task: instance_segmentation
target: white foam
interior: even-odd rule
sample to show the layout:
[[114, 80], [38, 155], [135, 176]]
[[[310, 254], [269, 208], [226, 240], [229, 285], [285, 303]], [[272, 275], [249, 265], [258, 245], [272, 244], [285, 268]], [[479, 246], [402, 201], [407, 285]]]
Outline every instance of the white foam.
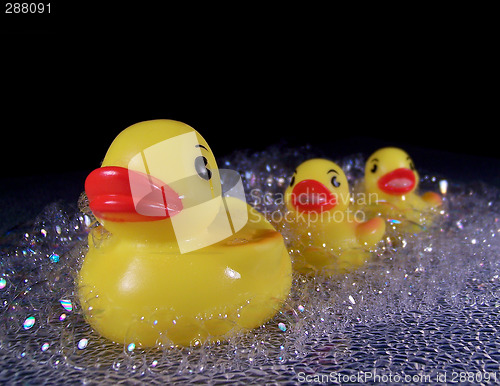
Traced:
[[[83, 247], [91, 218], [83, 213], [69, 213], [53, 203], [30, 225], [20, 228], [3, 241], [0, 270], [1, 283], [0, 350], [3, 363], [9, 363], [33, 381], [49, 364], [59, 379], [120, 380], [134, 378], [142, 381], [181, 382], [256, 381], [263, 382], [296, 381], [300, 372], [348, 374], [375, 369], [381, 373], [429, 374], [452, 369], [457, 362], [467, 369], [498, 369], [500, 348], [495, 335], [499, 326], [500, 292], [499, 277], [500, 235], [499, 190], [482, 183], [459, 184], [446, 178], [421, 171], [421, 189], [439, 191], [445, 196], [445, 207], [437, 224], [425, 232], [396, 239], [388, 238], [373, 259], [355, 272], [328, 278], [308, 278], [295, 274], [292, 293], [280, 313], [265, 326], [222, 344], [183, 349], [173, 348], [142, 350], [126, 342], [122, 345], [113, 344], [98, 336], [86, 323], [75, 297], [74, 278], [85, 252]], [[285, 150], [273, 147], [259, 153], [238, 152], [219, 163], [226, 167], [236, 169], [242, 175], [248, 200], [271, 219], [273, 213], [283, 209], [272, 198], [285, 189], [295, 167], [308, 157], [325, 156], [309, 148]], [[360, 154], [337, 161], [352, 184], [363, 176], [364, 159]], [[37, 321], [28, 330], [22, 326], [29, 317]], [[293, 233], [283, 233], [287, 241], [294, 237]], [[54, 253], [59, 256], [59, 260], [49, 259]], [[73, 306], [61, 308], [62, 301]], [[474, 360], [468, 352], [478, 353]]]

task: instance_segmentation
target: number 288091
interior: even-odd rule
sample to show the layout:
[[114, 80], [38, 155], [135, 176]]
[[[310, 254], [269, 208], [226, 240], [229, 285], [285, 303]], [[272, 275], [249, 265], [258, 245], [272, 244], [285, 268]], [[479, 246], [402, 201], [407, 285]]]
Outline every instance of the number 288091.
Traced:
[[5, 3], [5, 14], [34, 14], [51, 13], [51, 3]]

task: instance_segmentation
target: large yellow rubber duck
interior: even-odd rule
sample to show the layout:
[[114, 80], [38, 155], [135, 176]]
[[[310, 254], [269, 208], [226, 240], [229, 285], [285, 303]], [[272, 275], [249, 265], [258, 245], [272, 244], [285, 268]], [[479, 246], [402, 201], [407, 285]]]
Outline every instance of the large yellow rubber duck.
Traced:
[[419, 177], [411, 157], [402, 149], [391, 147], [387, 147], [378, 150], [371, 155], [366, 162], [364, 182], [368, 199], [367, 202], [372, 212], [379, 214], [388, 219], [396, 227], [403, 230], [418, 232], [431, 224], [437, 208], [443, 203], [440, 195], [434, 192], [427, 192], [420, 196], [415, 193], [419, 183]]
[[272, 318], [288, 295], [291, 284], [291, 262], [282, 237], [261, 214], [233, 195], [222, 193], [220, 175], [214, 156], [205, 140], [191, 126], [172, 120], [152, 120], [132, 125], [119, 134], [110, 147], [101, 166], [88, 176], [85, 187], [91, 210], [102, 225], [95, 227], [89, 236], [89, 248], [77, 278], [79, 299], [87, 321], [100, 334], [118, 343], [144, 347], [176, 345], [188, 346], [227, 339], [241, 331], [257, 327]]
[[385, 230], [385, 222], [380, 218], [374, 218], [367, 222], [363, 222], [363, 214], [351, 210], [349, 188], [347, 179], [341, 168], [334, 162], [324, 159], [311, 159], [298, 166], [291, 179], [291, 183], [285, 192], [285, 202], [288, 210], [284, 219], [298, 237], [290, 248], [295, 251], [294, 268], [301, 273], [314, 274], [318, 273], [328, 275], [350, 271], [364, 264], [370, 255], [370, 251], [383, 237]]

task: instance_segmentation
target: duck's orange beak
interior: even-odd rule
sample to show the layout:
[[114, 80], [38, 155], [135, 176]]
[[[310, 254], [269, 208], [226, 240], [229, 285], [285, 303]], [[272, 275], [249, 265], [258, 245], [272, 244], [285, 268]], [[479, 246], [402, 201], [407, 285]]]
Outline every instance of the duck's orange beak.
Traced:
[[96, 169], [90, 173], [85, 182], [85, 189], [89, 202], [90, 208], [96, 217], [107, 220], [121, 222], [157, 221], [171, 217], [180, 212], [183, 208], [182, 202], [178, 194], [171, 188], [160, 180], [150, 175], [130, 170], [126, 168], [113, 166], [107, 166]]
[[383, 192], [394, 195], [402, 195], [409, 192], [413, 190], [416, 184], [416, 180], [415, 175], [412, 170], [405, 168], [398, 168], [382, 176], [378, 181], [378, 186]]
[[296, 209], [301, 212], [321, 212], [331, 210], [336, 206], [337, 202], [336, 196], [323, 184], [315, 180], [304, 180], [300, 182], [293, 188], [291, 202]]

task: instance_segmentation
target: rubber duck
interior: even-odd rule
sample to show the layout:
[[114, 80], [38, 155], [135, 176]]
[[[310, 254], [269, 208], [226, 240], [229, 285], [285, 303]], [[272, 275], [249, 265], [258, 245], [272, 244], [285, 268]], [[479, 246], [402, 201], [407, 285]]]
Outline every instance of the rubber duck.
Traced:
[[79, 300], [86, 320], [101, 335], [115, 342], [136, 347], [177, 346], [194, 346], [209, 342], [223, 341], [241, 332], [261, 325], [273, 317], [287, 297], [291, 286], [291, 261], [282, 237], [262, 215], [235, 196], [230, 197], [222, 192], [220, 174], [214, 155], [201, 135], [191, 127], [181, 122], [170, 120], [152, 120], [135, 124], [122, 131], [112, 143], [100, 167], [89, 174], [84, 184], [90, 208], [100, 224], [89, 234], [88, 249], [77, 278]]
[[292, 227], [292, 232], [298, 236], [290, 248], [296, 252], [293, 265], [296, 271], [307, 274], [323, 274], [328, 276], [353, 270], [363, 265], [370, 256], [370, 251], [383, 237], [385, 230], [385, 222], [380, 218], [374, 218], [369, 221], [363, 221], [363, 212], [352, 212], [348, 181], [341, 167], [330, 160], [317, 158], [308, 160], [297, 167], [285, 192], [285, 201], [288, 211], [285, 216], [288, 226]]
[[404, 231], [418, 232], [424, 229], [432, 223], [436, 210], [442, 203], [441, 195], [434, 192], [427, 192], [420, 196], [415, 193], [419, 183], [419, 175], [411, 158], [404, 150], [393, 147], [386, 147], [376, 151], [366, 160], [364, 180], [365, 191], [370, 199], [366, 201], [373, 211], [387, 219], [395, 227]]

